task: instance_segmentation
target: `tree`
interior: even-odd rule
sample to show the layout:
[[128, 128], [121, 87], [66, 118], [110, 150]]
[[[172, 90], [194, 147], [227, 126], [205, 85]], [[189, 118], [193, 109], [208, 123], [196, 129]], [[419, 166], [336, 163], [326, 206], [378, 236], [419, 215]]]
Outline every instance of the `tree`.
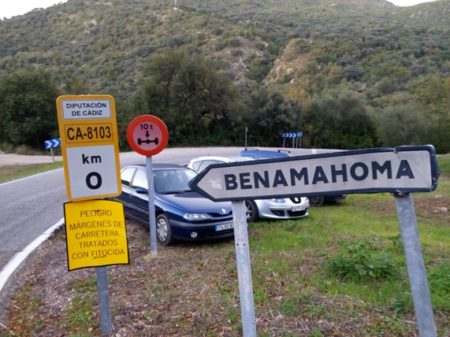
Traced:
[[281, 136], [283, 132], [291, 132], [299, 130], [301, 124], [302, 110], [300, 105], [294, 101], [286, 101], [280, 93], [276, 92], [269, 92], [265, 89], [260, 89], [253, 93], [251, 97], [250, 108], [251, 114], [248, 122], [252, 140], [262, 146], [279, 146], [282, 140]]
[[170, 131], [172, 144], [196, 144], [200, 143], [207, 144], [231, 144], [236, 135], [234, 131], [242, 106], [238, 92], [227, 77], [217, 72], [213, 64], [199, 55], [186, 53], [182, 51], [167, 50], [150, 58], [145, 70], [146, 81], [139, 97], [136, 98], [136, 102], [143, 102], [145, 112], [160, 116], [166, 123]]
[[396, 106], [390, 106], [382, 110], [377, 117], [377, 127], [379, 138], [383, 145], [388, 146], [394, 146], [420, 144], [423, 143], [430, 129], [430, 124], [423, 113], [423, 106], [416, 103], [410, 103]]
[[307, 142], [311, 146], [325, 148], [340, 148], [344, 149], [374, 147], [377, 143], [376, 131], [374, 123], [367, 112], [363, 101], [355, 94], [351, 92], [338, 93], [330, 92], [322, 96], [314, 98], [311, 106], [306, 116]]
[[2, 131], [0, 134], [0, 139], [5, 142], [15, 145], [26, 145], [36, 148], [42, 148], [44, 141], [57, 135], [58, 128], [56, 110], [56, 99], [59, 95], [59, 90], [53, 82], [50, 74], [40, 69], [34, 70], [28, 70], [22, 69], [0, 79], [0, 127]]

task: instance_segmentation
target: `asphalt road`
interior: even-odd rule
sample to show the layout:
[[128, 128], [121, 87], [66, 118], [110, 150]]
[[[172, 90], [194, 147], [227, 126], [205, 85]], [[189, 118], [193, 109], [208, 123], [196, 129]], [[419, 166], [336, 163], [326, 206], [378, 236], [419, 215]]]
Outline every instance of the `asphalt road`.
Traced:
[[[23, 250], [26, 246], [63, 217], [63, 203], [67, 201], [63, 168], [6, 183], [0, 185], [0, 272], [14, 255]], [[167, 149], [153, 157], [153, 162], [164, 162], [184, 164], [189, 162], [192, 157], [203, 155], [239, 155], [240, 148], [182, 148], [180, 149]], [[126, 165], [146, 162], [146, 158], [134, 152], [121, 153], [121, 166]]]
[[13, 256], [24, 248], [32, 241], [41, 234], [49, 227], [63, 217], [63, 203], [66, 201], [65, 196], [65, 186], [62, 168], [0, 185], [0, 270]]
[[[63, 169], [58, 169], [0, 185], [0, 272], [11, 259], [46, 230], [63, 218], [63, 203], [67, 201]], [[187, 164], [192, 157], [209, 155], [238, 156], [243, 147], [211, 147], [209, 148], [183, 148], [167, 149], [152, 157], [153, 162], [159, 162]], [[146, 157], [133, 152], [120, 154], [121, 166], [146, 162]], [[310, 154], [312, 150], [294, 150], [298, 154]]]

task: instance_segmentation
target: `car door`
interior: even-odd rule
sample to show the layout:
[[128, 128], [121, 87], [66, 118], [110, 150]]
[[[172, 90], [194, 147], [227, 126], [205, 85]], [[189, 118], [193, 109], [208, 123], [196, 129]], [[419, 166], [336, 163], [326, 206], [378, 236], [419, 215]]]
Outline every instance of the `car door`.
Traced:
[[121, 174], [122, 192], [121, 194], [117, 199], [123, 203], [126, 208], [130, 207], [129, 206], [130, 200], [130, 194], [132, 191], [131, 187], [130, 187], [132, 179], [136, 171], [136, 167], [126, 167], [121, 170]]
[[129, 188], [129, 205], [132, 216], [138, 219], [147, 224], [148, 224], [149, 220], [148, 201], [148, 188], [147, 175], [146, 171], [144, 167], [138, 167], [131, 181]]

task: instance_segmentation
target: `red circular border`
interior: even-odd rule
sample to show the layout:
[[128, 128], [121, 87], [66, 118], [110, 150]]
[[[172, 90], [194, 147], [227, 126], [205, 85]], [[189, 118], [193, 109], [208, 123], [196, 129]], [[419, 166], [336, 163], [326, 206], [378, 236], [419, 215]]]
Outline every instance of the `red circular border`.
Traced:
[[[151, 156], [159, 153], [166, 147], [168, 143], [169, 135], [167, 127], [163, 121], [157, 117], [153, 115], [141, 115], [134, 118], [129, 124], [127, 130], [127, 141], [131, 148], [140, 154], [147, 156]], [[143, 122], [148, 122], [154, 124], [161, 130], [162, 138], [159, 143], [154, 149], [150, 150], [146, 150], [142, 148], [134, 141], [133, 136], [134, 129]]]

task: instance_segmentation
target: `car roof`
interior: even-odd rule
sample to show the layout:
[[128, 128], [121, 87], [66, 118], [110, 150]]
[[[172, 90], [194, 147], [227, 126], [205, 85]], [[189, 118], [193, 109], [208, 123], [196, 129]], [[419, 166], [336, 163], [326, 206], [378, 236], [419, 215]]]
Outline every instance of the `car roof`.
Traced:
[[200, 156], [202, 157], [197, 157], [192, 159], [191, 162], [194, 162], [206, 160], [214, 160], [226, 162], [228, 163], [235, 162], [246, 161], [251, 160], [254, 158], [239, 156], [232, 156], [228, 157], [222, 156]]
[[[186, 167], [181, 165], [176, 164], [164, 163], [153, 163], [152, 165], [152, 169], [154, 170], [158, 170], [177, 169], [186, 169]], [[124, 168], [135, 167], [140, 168], [144, 168], [147, 166], [144, 164], [138, 164], [134, 165], [128, 165], [123, 167], [124, 170]]]
[[254, 158], [255, 159], [259, 159], [280, 158], [285, 158], [290, 156], [287, 152], [283, 152], [282, 150], [275, 151], [269, 150], [249, 149], [245, 149], [240, 152], [241, 156]]

